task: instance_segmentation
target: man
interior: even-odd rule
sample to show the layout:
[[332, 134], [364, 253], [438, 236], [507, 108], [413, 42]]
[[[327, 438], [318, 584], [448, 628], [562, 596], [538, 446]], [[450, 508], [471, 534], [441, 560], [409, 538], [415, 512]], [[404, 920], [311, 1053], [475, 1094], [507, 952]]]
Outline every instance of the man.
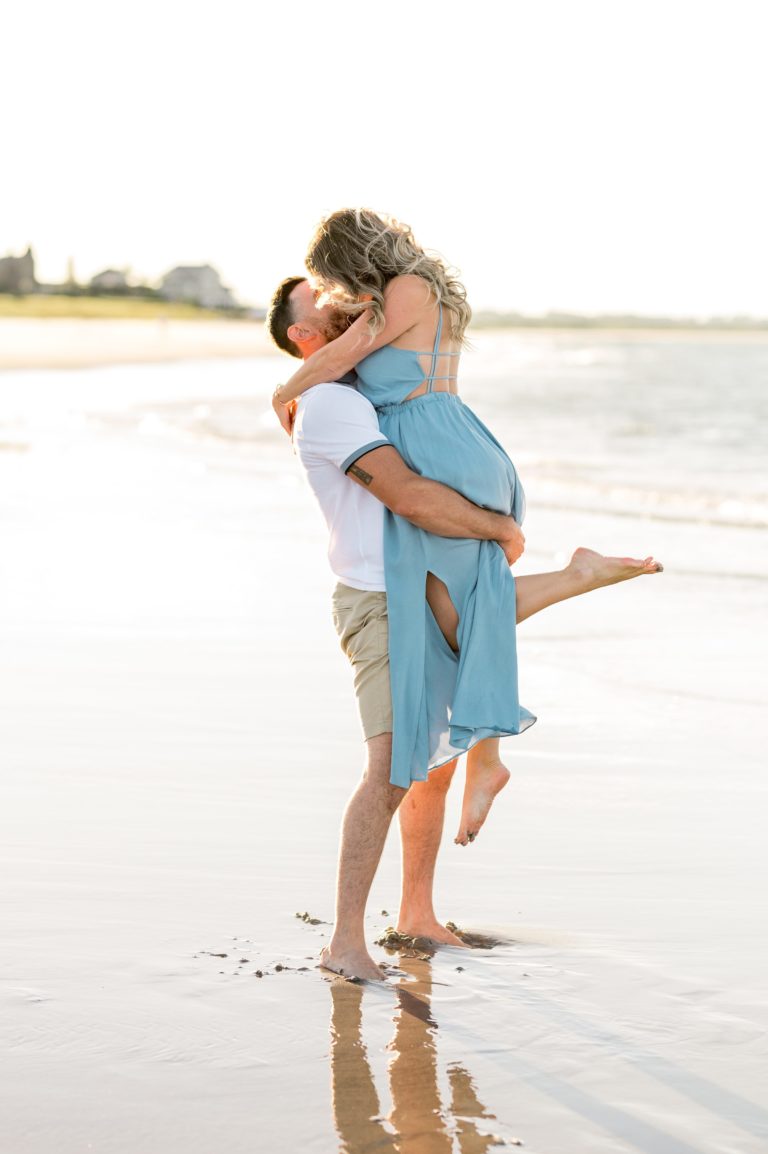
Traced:
[[[399, 808], [403, 869], [401, 902], [397, 927], [402, 933], [426, 937], [440, 944], [460, 946], [464, 943], [439, 922], [433, 908], [434, 869], [443, 829], [445, 797], [456, 767], [455, 760], [432, 771], [426, 781], [413, 783], [407, 791], [389, 784], [392, 722], [387, 645], [387, 620], [383, 549], [383, 507], [440, 536], [497, 540], [511, 565], [522, 553], [525, 540], [513, 519], [476, 506], [451, 489], [413, 473], [379, 430], [374, 408], [354, 387], [354, 381], [319, 384], [303, 395], [291, 413], [295, 449], [329, 526], [329, 563], [339, 582], [334, 593], [334, 624], [352, 666], [366, 748], [366, 768], [344, 814], [337, 879], [336, 923], [330, 944], [321, 953], [321, 963], [328, 969], [356, 978], [381, 980], [381, 971], [369, 954], [364, 939], [365, 906], [393, 814]], [[313, 290], [305, 278], [291, 277], [282, 282], [273, 295], [266, 324], [275, 343], [286, 352], [304, 359], [344, 331], [347, 319], [328, 307], [317, 309]], [[568, 567], [559, 573], [529, 575], [517, 579], [517, 621], [557, 601], [656, 569], [656, 563], [604, 557], [579, 549]], [[473, 831], [461, 843], [470, 842], [485, 820], [494, 797], [465, 790], [461, 828]]]

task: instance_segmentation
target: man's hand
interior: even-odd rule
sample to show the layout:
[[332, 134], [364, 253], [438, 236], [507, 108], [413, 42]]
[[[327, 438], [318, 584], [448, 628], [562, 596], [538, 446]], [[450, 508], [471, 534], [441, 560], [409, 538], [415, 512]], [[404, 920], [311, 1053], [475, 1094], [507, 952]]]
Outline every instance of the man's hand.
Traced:
[[515, 522], [510, 519], [510, 533], [503, 538], [498, 539], [498, 543], [504, 551], [507, 561], [510, 566], [521, 556], [524, 550], [525, 543], [525, 539], [521, 529]]

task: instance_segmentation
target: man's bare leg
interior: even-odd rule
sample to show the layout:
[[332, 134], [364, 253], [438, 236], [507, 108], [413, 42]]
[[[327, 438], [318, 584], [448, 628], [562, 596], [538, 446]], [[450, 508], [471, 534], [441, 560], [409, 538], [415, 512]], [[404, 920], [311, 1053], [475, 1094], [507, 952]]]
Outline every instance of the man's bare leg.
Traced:
[[441, 944], [464, 946], [459, 938], [438, 921], [433, 906], [433, 887], [436, 860], [442, 836], [446, 795], [457, 764], [455, 760], [432, 771], [426, 781], [413, 783], [398, 810], [402, 848], [402, 894], [397, 926], [398, 931], [409, 936], [425, 937]]
[[343, 819], [337, 879], [336, 920], [330, 944], [321, 951], [320, 961], [321, 965], [345, 976], [380, 981], [384, 975], [369, 953], [364, 938], [364, 921], [365, 907], [393, 815], [408, 791], [390, 784], [391, 734], [382, 734], [367, 741], [367, 764], [361, 781], [349, 802]]
[[[662, 571], [662, 566], [651, 557], [643, 560], [605, 556], [585, 548], [578, 548], [567, 566], [560, 571], [516, 577], [516, 617], [517, 623], [558, 602], [616, 583]], [[487, 739], [476, 744], [468, 753], [464, 797], [456, 844], [466, 845], [473, 841], [483, 824], [496, 796], [508, 782], [510, 773], [500, 760], [498, 739]], [[449, 637], [456, 637], [458, 617], [445, 603], [445, 596], [437, 589], [437, 596], [430, 603], [440, 626]]]

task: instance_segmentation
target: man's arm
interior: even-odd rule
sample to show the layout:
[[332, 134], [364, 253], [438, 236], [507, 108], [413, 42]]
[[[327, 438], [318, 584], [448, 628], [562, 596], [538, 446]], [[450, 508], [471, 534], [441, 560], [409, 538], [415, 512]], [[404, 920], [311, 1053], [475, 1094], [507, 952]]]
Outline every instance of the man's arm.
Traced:
[[434, 535], [452, 538], [470, 538], [499, 541], [510, 565], [521, 556], [524, 548], [524, 535], [513, 518], [477, 506], [452, 489], [438, 482], [419, 476], [408, 467], [393, 446], [385, 445], [376, 448], [358, 458], [347, 470], [347, 476], [366, 488], [393, 512]]

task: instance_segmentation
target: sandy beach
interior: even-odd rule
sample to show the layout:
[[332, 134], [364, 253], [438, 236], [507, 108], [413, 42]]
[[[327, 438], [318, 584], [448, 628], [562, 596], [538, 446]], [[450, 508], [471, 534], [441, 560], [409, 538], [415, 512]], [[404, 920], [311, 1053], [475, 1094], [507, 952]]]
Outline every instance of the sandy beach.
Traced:
[[[553, 568], [576, 546], [662, 558], [666, 573], [560, 605], [520, 627], [521, 697], [540, 719], [530, 733], [504, 743], [513, 778], [477, 842], [466, 850], [453, 845], [461, 791], [452, 792], [439, 868], [438, 912], [491, 940], [485, 948], [401, 956], [373, 948], [400, 971], [381, 989], [330, 980], [315, 965], [329, 934], [339, 816], [362, 765], [350, 676], [330, 622], [324, 527], [267, 407], [286, 362], [247, 345], [257, 334], [244, 325], [242, 349], [219, 349], [225, 360], [90, 369], [73, 328], [56, 348], [63, 371], [0, 372], [0, 570], [3, 923], [0, 1151], [16, 1154], [257, 1152], [463, 1154], [520, 1147], [543, 1154], [761, 1154], [768, 1140], [764, 1085], [768, 1008], [765, 974], [766, 788], [760, 721], [765, 714], [764, 641], [757, 627], [768, 607], [761, 514], [746, 497], [745, 450], [722, 468], [720, 506], [706, 489], [707, 437], [690, 450], [683, 485], [667, 443], [644, 433], [650, 401], [626, 403], [626, 437], [612, 459], [590, 442], [593, 415], [532, 389], [517, 413], [529, 507], [522, 572]], [[481, 337], [468, 365], [470, 399], [489, 415], [501, 351], [512, 373], [535, 373], [548, 337]], [[398, 844], [394, 828], [373, 891], [368, 928], [372, 942], [392, 923], [398, 896]], [[590, 333], [546, 353], [586, 380], [614, 371], [613, 352]], [[218, 329], [151, 337], [135, 360], [154, 361], [165, 337], [180, 355], [213, 357]], [[573, 462], [591, 452], [589, 475]]]
[[261, 322], [218, 320], [114, 320], [11, 318], [0, 317], [0, 371], [29, 368], [82, 368], [102, 365], [172, 361], [186, 358], [237, 357], [260, 355], [269, 351], [269, 343]]

